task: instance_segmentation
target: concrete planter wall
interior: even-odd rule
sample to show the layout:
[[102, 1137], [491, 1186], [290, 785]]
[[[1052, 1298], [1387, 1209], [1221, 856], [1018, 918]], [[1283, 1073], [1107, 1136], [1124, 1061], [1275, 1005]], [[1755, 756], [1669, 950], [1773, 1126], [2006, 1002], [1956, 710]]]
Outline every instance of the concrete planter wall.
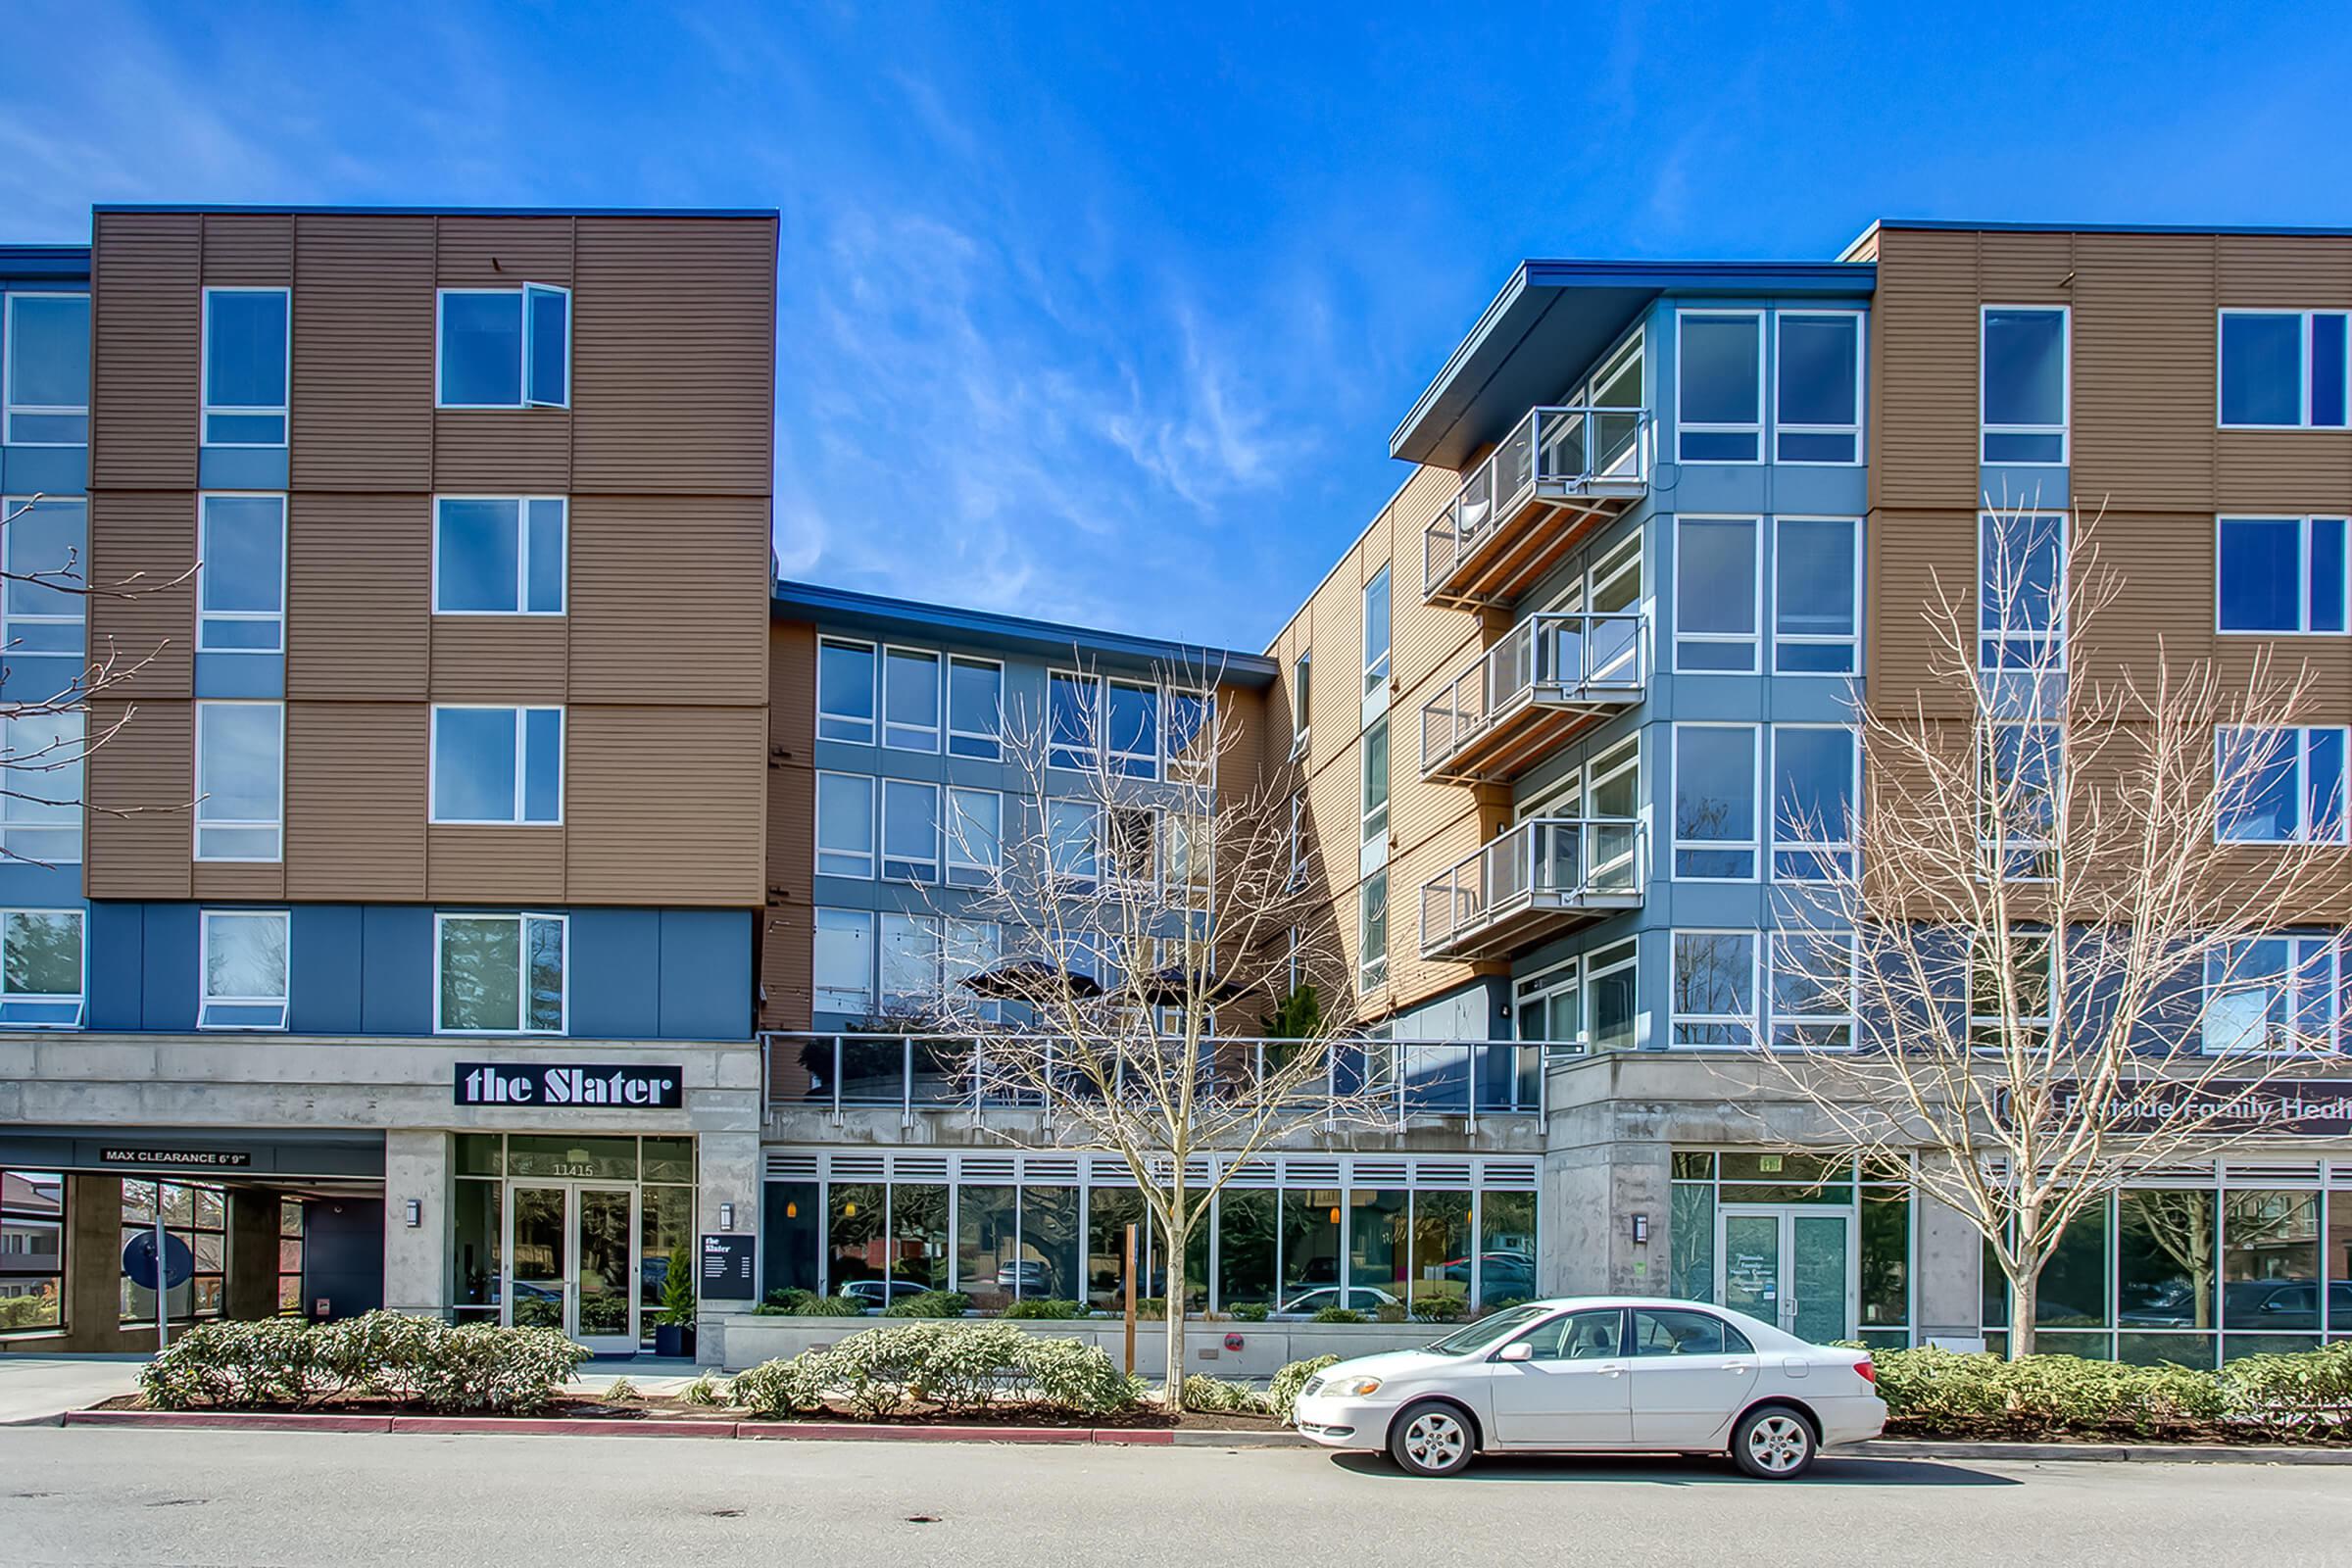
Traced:
[[[1227, 1379], [1264, 1379], [1289, 1362], [1330, 1354], [1346, 1358], [1424, 1346], [1449, 1332], [1452, 1326], [1437, 1324], [1330, 1324], [1186, 1320], [1187, 1370]], [[829, 1318], [732, 1314], [702, 1319], [701, 1360], [736, 1370], [832, 1344], [849, 1334], [903, 1320], [874, 1317]], [[1055, 1321], [1011, 1320], [1022, 1331], [1046, 1337], [1077, 1339], [1097, 1345], [1117, 1360], [1123, 1352], [1123, 1324], [1117, 1318]], [[1137, 1371], [1155, 1376], [1165, 1359], [1163, 1323], [1139, 1322], [1136, 1337]], [[1240, 1348], [1228, 1348], [1228, 1337], [1239, 1337]]]

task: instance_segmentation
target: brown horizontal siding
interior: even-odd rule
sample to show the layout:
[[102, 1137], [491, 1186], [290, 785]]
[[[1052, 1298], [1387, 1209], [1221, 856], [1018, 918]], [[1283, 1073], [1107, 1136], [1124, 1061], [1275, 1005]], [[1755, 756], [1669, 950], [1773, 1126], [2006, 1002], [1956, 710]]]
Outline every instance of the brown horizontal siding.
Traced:
[[426, 894], [427, 747], [425, 709], [416, 704], [295, 702], [289, 706], [287, 756], [287, 896], [302, 899], [416, 901]]
[[2352, 432], [2332, 430], [2230, 431], [2220, 431], [2216, 439], [2217, 510], [2226, 513], [2274, 513], [2295, 515], [2352, 511]]
[[[760, 1029], [808, 1030], [812, 1021], [813, 914], [806, 905], [794, 906], [770, 906], [761, 911]], [[789, 1049], [771, 1066], [778, 1080], [771, 1086], [781, 1099], [807, 1090], [809, 1076]]]
[[422, 495], [296, 493], [289, 500], [288, 693], [297, 700], [396, 699], [421, 700], [426, 694], [430, 584], [429, 501]]
[[586, 702], [762, 705], [767, 701], [768, 507], [760, 497], [650, 497], [590, 494], [574, 498], [570, 515], [569, 600], [571, 682], [575, 700]]
[[433, 701], [447, 703], [564, 704], [568, 699], [566, 651], [572, 634], [563, 617], [437, 615], [431, 619], [430, 688]]
[[767, 771], [764, 765], [766, 719], [763, 709], [708, 709], [577, 707], [567, 716], [565, 810], [570, 829], [569, 896], [575, 903], [642, 903], [758, 906], [763, 903]]
[[2082, 511], [2177, 512], [2202, 509], [2214, 493], [2216, 321], [2210, 250], [2200, 245], [2184, 245], [2170, 236], [2085, 235], [2078, 239], [2074, 319], [2073, 493]]
[[2343, 309], [2352, 303], [2352, 239], [2338, 236], [2220, 235], [2180, 241], [2208, 251], [2213, 261], [2221, 306], [2295, 309]]
[[771, 220], [582, 218], [578, 223], [574, 335], [575, 490], [608, 492], [766, 495], [771, 488], [776, 227]]
[[1870, 504], [1890, 507], [1973, 505], [1979, 493], [1978, 435], [1978, 371], [1980, 305], [1977, 235], [1940, 231], [1889, 230], [1881, 236], [1878, 285], [1872, 308], [1875, 375], [1871, 387]]
[[93, 493], [89, 503], [91, 598], [87, 601], [91, 654], [97, 662], [113, 661], [117, 694], [139, 699], [188, 697], [192, 690], [196, 547], [196, 499], [192, 490]]
[[808, 622], [775, 623], [769, 635], [764, 887], [760, 955], [760, 1028], [807, 1029], [812, 1022], [813, 901], [815, 627]]
[[287, 214], [236, 214], [214, 213], [202, 216], [202, 281], [209, 286], [286, 286], [294, 282], [294, 218]]
[[191, 897], [204, 902], [280, 901], [288, 897], [288, 871], [283, 861], [271, 863], [199, 862], [192, 866]]
[[573, 412], [563, 409], [444, 410], [433, 413], [433, 488], [441, 494], [565, 495], [572, 489]]
[[1938, 645], [1937, 628], [1943, 621], [1938, 597], [1947, 595], [1957, 601], [1964, 616], [1975, 593], [1977, 511], [1875, 510], [1867, 518], [1866, 693], [1873, 707], [1883, 712], [1908, 712], [1924, 703], [1931, 712], [1953, 712], [1965, 708], [1968, 700], [1944, 670], [1952, 657]]
[[195, 215], [105, 213], [94, 223], [91, 489], [192, 489], [196, 475], [201, 253], [201, 222]]
[[448, 215], [430, 220], [437, 238], [436, 281], [440, 287], [512, 288], [528, 282], [569, 287], [573, 278], [572, 248], [574, 220], [567, 216], [514, 216]]
[[301, 489], [423, 492], [431, 486], [434, 396], [434, 234], [430, 220], [390, 217], [305, 215], [298, 219], [291, 458], [294, 482]]
[[[518, 902], [565, 903], [566, 899], [565, 857], [569, 830], [563, 825], [435, 825], [426, 828], [427, 897], [436, 903], [465, 902], [511, 904]], [[661, 902], [651, 896], [642, 902]]]
[[91, 753], [86, 765], [88, 802], [85, 890], [90, 897], [105, 899], [185, 899], [191, 896], [193, 774], [193, 708], [186, 701], [143, 701], [131, 706], [102, 699], [94, 704], [88, 719], [91, 736], [106, 736]]

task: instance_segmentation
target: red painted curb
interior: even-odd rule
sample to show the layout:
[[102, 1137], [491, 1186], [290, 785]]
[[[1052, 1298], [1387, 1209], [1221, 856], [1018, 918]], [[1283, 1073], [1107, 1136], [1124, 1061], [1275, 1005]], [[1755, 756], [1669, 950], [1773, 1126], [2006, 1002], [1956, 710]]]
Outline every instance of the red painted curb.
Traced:
[[1172, 1446], [1172, 1430], [1146, 1429], [1041, 1428], [744, 1421], [737, 1426], [736, 1437], [753, 1441], [950, 1442], [1038, 1445], [1089, 1445]]
[[84, 1410], [65, 1412], [61, 1424], [69, 1426], [329, 1432], [389, 1433], [393, 1428], [394, 1417], [296, 1412]]
[[637, 1420], [389, 1415], [379, 1416], [305, 1412], [81, 1410], [65, 1412], [63, 1424], [73, 1426], [177, 1429], [477, 1435], [597, 1436], [771, 1441], [933, 1442], [1077, 1446], [1084, 1445], [1174, 1446], [1175, 1429], [1043, 1428], [657, 1419]]
[[425, 1435], [468, 1435], [491, 1434], [569, 1436], [631, 1436], [635, 1437], [731, 1439], [736, 1435], [735, 1423], [719, 1420], [555, 1418], [444, 1417], [399, 1415], [388, 1418], [388, 1431]]

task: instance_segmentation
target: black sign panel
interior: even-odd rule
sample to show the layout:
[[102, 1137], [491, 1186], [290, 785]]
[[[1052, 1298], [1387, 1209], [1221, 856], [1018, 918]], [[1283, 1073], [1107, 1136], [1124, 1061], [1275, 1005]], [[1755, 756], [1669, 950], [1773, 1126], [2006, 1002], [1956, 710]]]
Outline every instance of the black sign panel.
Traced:
[[755, 1261], [757, 1237], [745, 1234], [706, 1234], [700, 1237], [700, 1264], [698, 1286], [702, 1298], [713, 1300], [752, 1300], [756, 1298]]
[[123, 1146], [103, 1146], [98, 1152], [102, 1164], [193, 1169], [246, 1169], [252, 1165], [252, 1153], [246, 1151], [191, 1150], [159, 1149]]
[[455, 1067], [455, 1102], [460, 1105], [526, 1106], [536, 1108], [662, 1109], [682, 1107], [682, 1069], [675, 1065], [605, 1065], [487, 1063], [459, 1061]]
[[[2148, 1079], [2117, 1084], [2109, 1092], [2109, 1102], [2095, 1117], [2122, 1134], [2148, 1134], [2185, 1120], [2212, 1137], [2272, 1137], [2320, 1138], [2352, 1136], [2352, 1082], [2280, 1078], [2269, 1080], [2207, 1080], [2200, 1084]], [[2058, 1081], [2051, 1088], [2063, 1108], [2074, 1112], [2084, 1090], [2078, 1082]]]

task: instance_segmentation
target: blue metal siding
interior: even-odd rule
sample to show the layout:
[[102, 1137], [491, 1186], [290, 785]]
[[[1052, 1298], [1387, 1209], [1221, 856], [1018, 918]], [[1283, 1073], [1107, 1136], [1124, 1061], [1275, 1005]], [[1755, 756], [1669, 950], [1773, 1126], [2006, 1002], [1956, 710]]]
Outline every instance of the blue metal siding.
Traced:
[[360, 906], [295, 906], [291, 911], [289, 938], [289, 1029], [299, 1033], [349, 1034], [364, 1032], [366, 910]]
[[291, 488], [289, 448], [234, 448], [204, 447], [199, 454], [199, 486], [206, 490], [282, 491]]
[[744, 1039], [752, 1034], [752, 910], [665, 909], [660, 913], [660, 1010], [658, 1036], [664, 1039]]
[[363, 912], [360, 981], [363, 1034], [426, 1034], [432, 1031], [434, 1014], [433, 910], [417, 906], [367, 906]]
[[655, 966], [645, 960], [660, 950], [660, 920], [656, 911], [643, 909], [597, 909], [573, 911], [569, 921], [568, 952], [570, 1033], [591, 1038], [650, 1038], [659, 1035], [660, 979]]
[[136, 904], [99, 903], [90, 905], [85, 923], [85, 977], [88, 1026], [100, 1030], [137, 1030], [143, 1027], [144, 906]]
[[172, 1031], [192, 1029], [196, 1023], [200, 958], [198, 906], [191, 904], [150, 904], [143, 906], [143, 944], [140, 968], [141, 998], [141, 1025], [143, 1029]]

